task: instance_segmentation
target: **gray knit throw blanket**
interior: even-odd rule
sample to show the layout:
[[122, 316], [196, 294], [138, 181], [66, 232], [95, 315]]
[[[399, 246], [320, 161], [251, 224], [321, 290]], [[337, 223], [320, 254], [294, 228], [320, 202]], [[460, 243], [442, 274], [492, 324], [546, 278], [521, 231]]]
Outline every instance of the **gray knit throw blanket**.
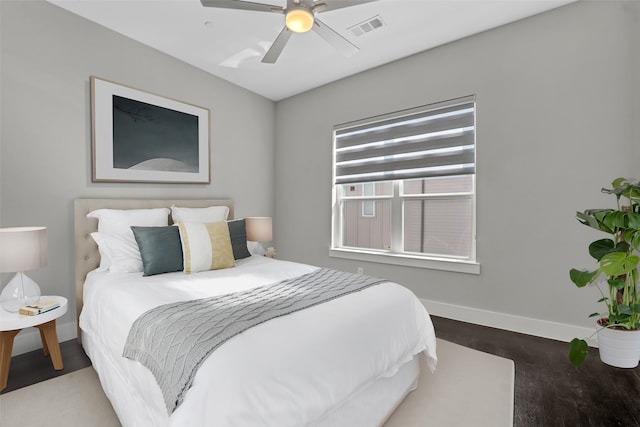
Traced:
[[211, 353], [229, 339], [245, 330], [274, 318], [282, 316], [352, 293], [385, 281], [374, 277], [341, 272], [329, 269], [320, 269], [311, 273], [277, 283], [226, 295], [162, 305], [146, 312], [137, 319], [132, 326], [123, 353], [124, 357], [140, 362], [152, 372], [163, 394], [168, 413], [172, 413], [182, 402], [185, 394], [191, 385], [197, 369]]

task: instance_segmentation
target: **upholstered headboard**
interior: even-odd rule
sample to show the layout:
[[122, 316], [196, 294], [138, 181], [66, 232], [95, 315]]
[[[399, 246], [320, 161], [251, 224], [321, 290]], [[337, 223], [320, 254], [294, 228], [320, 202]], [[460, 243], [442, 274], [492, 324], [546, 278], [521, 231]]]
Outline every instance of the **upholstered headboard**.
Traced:
[[[86, 275], [92, 270], [99, 266], [100, 258], [97, 245], [90, 234], [97, 231], [98, 221], [94, 218], [86, 218], [88, 213], [97, 209], [139, 209], [169, 207], [173, 205], [193, 208], [215, 206], [229, 206], [229, 219], [234, 219], [233, 200], [192, 199], [185, 200], [171, 199], [75, 199], [74, 204], [74, 226], [75, 260], [76, 309], [76, 316], [79, 316], [83, 306], [83, 288]], [[78, 325], [78, 339], [80, 339], [80, 330]], [[168, 224], [172, 223], [171, 217]]]

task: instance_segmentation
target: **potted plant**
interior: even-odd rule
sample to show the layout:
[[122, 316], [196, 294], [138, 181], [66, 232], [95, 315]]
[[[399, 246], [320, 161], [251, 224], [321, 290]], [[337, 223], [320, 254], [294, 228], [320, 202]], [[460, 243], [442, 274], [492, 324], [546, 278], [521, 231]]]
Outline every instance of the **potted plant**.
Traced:
[[[613, 366], [632, 368], [638, 365], [640, 358], [640, 286], [638, 282], [638, 269], [640, 249], [640, 184], [637, 180], [618, 178], [612, 182], [612, 189], [602, 189], [603, 193], [615, 195], [617, 204], [616, 209], [590, 209], [576, 214], [578, 220], [585, 225], [610, 235], [609, 237], [592, 242], [588, 249], [589, 253], [597, 262], [597, 269], [591, 270], [570, 269], [570, 277], [573, 283], [580, 288], [592, 283], [596, 284], [602, 296], [598, 301], [606, 304], [607, 314], [593, 313], [589, 317], [599, 317], [597, 329], [600, 357], [603, 362]], [[587, 342], [583, 339], [574, 338], [570, 343], [569, 358], [572, 364], [577, 367], [584, 361], [588, 350]], [[600, 288], [599, 283], [604, 285], [605, 281], [597, 282], [602, 276], [606, 280], [606, 293]]]

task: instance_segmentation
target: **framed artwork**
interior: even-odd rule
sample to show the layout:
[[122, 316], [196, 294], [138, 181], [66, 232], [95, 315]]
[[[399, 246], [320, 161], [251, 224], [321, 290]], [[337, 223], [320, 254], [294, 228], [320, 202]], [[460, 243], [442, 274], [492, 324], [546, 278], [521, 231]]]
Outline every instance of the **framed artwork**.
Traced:
[[91, 76], [92, 120], [92, 182], [147, 182], [170, 183], [210, 183], [209, 129], [210, 113], [208, 109], [146, 92]]

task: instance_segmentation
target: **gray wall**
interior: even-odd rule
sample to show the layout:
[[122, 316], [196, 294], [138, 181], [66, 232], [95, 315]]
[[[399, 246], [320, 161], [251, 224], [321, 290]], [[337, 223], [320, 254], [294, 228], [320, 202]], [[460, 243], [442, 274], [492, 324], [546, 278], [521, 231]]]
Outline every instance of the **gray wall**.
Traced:
[[[1, 0], [0, 226], [45, 225], [50, 229], [50, 266], [30, 273], [46, 293], [65, 295], [73, 302], [72, 200], [79, 197], [232, 197], [236, 203], [236, 216], [273, 215], [278, 257], [353, 271], [361, 265], [368, 274], [383, 276], [407, 285], [421, 298], [445, 304], [572, 325], [591, 326], [585, 315], [598, 309], [596, 290], [576, 290], [567, 278], [570, 266], [591, 266], [585, 246], [599, 235], [579, 225], [574, 218], [575, 210], [609, 205], [610, 200], [597, 191], [619, 175], [637, 176], [640, 155], [640, 83], [639, 26], [640, 6], [633, 2], [580, 2], [410, 57], [279, 102], [274, 103], [47, 3]], [[332, 125], [469, 94], [478, 96], [478, 253], [480, 276], [328, 258], [330, 227]], [[212, 183], [208, 185], [128, 184], [91, 183], [89, 75], [93, 75], [212, 109]], [[68, 314], [59, 323], [64, 330], [75, 332], [73, 303]], [[1, 275], [3, 285], [11, 275]]]
[[[640, 76], [640, 54], [637, 52], [640, 47], [640, 7], [637, 3], [629, 4], [626, 10], [632, 23], [630, 30], [630, 36], [632, 40], [632, 45], [633, 75], [636, 76]], [[638, 84], [636, 79], [636, 83], [631, 89], [634, 93], [634, 102], [632, 114], [635, 124], [634, 143], [635, 149], [635, 155], [633, 156], [635, 168], [636, 171], [640, 162], [640, 84]]]
[[[638, 176], [638, 110], [638, 3], [580, 2], [406, 58], [282, 101], [277, 103], [276, 196], [275, 233], [280, 257], [357, 272], [356, 267], [363, 266], [365, 273], [385, 277], [403, 283], [425, 300], [467, 308], [472, 313], [494, 313], [569, 325], [592, 327], [586, 316], [599, 308], [596, 289], [577, 290], [567, 277], [570, 267], [592, 267], [586, 246], [600, 236], [574, 220], [575, 211], [588, 208], [613, 206], [612, 201], [598, 191], [619, 176]], [[476, 275], [361, 262], [330, 258], [332, 125], [471, 94], [477, 96], [477, 252], [482, 274]]]
[[[49, 236], [49, 262], [47, 267], [27, 273], [42, 286], [43, 293], [67, 296], [70, 302], [69, 311], [59, 322], [59, 332], [73, 331], [74, 327], [64, 328], [75, 320], [73, 261], [73, 199], [82, 197], [115, 198], [234, 198], [236, 216], [272, 215], [274, 207], [273, 171], [274, 165], [275, 103], [45, 2], [37, 1], [4, 1], [0, 3], [1, 24], [1, 67], [0, 223], [2, 227], [32, 225], [47, 225]], [[212, 180], [210, 185], [91, 183], [90, 75], [205, 107], [211, 110], [211, 154]], [[2, 285], [9, 280], [10, 275], [2, 274]]]

